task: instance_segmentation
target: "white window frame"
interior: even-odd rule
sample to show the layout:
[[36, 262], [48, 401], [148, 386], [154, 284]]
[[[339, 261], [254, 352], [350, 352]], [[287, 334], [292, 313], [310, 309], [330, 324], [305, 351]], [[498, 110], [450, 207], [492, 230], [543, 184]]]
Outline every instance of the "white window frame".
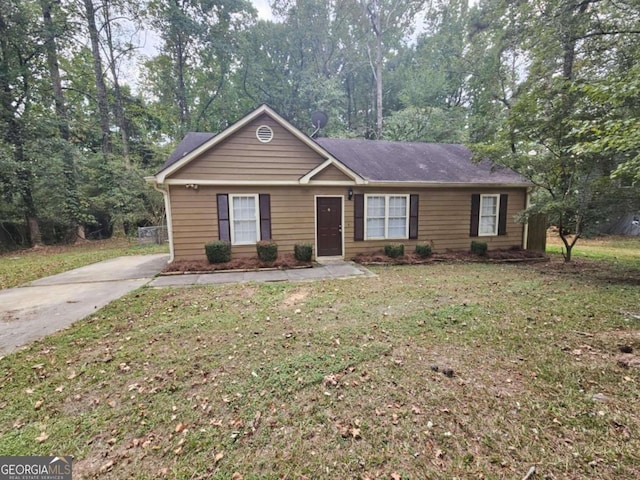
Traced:
[[[365, 240], [380, 240], [403, 239], [409, 239], [409, 224], [410, 220], [409, 216], [410, 208], [410, 194], [365, 194], [364, 211]], [[368, 201], [370, 197], [385, 197], [384, 236], [382, 237], [373, 237], [369, 235], [368, 228]], [[405, 221], [404, 236], [395, 236], [393, 237], [389, 236], [389, 201], [391, 197], [398, 197], [405, 198]]]
[[[500, 194], [482, 194], [480, 197], [479, 213], [478, 222], [478, 236], [498, 236], [499, 224], [500, 200]], [[490, 215], [483, 215], [483, 209], [484, 203], [486, 198], [496, 198], [496, 210], [494, 216], [495, 220], [494, 225], [494, 231], [490, 233], [484, 233], [481, 231], [482, 227], [482, 217], [490, 217]]]
[[[231, 240], [231, 245], [254, 245], [261, 240], [260, 223], [260, 213], [259, 194], [229, 194], [229, 216]], [[235, 236], [234, 205], [234, 199], [239, 198], [245, 198], [248, 197], [253, 197], [255, 202], [256, 242], [236, 242]]]

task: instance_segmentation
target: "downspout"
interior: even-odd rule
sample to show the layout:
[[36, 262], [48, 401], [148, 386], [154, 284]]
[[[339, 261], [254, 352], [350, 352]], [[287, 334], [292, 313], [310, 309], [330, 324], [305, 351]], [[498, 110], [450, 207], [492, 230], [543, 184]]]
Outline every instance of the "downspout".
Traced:
[[155, 179], [155, 177], [148, 177], [148, 181], [153, 184], [152, 185], [155, 190], [163, 194], [166, 215], [168, 236], [170, 248], [170, 258], [168, 263], [174, 262], [174, 243], [173, 239], [172, 216], [170, 198], [168, 190], [166, 186], [160, 186]]
[[[528, 239], [529, 225], [528, 220], [526, 221], [524, 225], [523, 232], [523, 237], [522, 241], [523, 249], [527, 250], [528, 246]], [[534, 187], [528, 187], [526, 192], [525, 203], [525, 210], [530, 208], [531, 202], [530, 204], [530, 200], [532, 189]]]

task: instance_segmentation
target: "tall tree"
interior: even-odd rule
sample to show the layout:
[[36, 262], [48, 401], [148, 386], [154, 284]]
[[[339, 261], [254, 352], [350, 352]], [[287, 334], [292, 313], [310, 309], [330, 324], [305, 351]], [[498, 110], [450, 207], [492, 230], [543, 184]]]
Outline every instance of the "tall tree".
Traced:
[[341, 133], [346, 129], [343, 112], [347, 106], [346, 90], [342, 87], [347, 72], [363, 66], [362, 56], [358, 62], [356, 55], [349, 56], [348, 46], [356, 43], [349, 36], [350, 20], [353, 16], [353, 6], [344, 1], [326, 1], [310, 0], [293, 2], [286, 0], [273, 3], [278, 22], [260, 21], [244, 35], [241, 53], [242, 72], [236, 83], [254, 103], [267, 103], [304, 130], [311, 128], [310, 114], [316, 110], [324, 110], [332, 119], [325, 132]]
[[[565, 261], [570, 261], [573, 247], [580, 237], [597, 222], [605, 218], [612, 200], [620, 193], [609, 177], [615, 169], [615, 158], [605, 152], [587, 151], [577, 152], [574, 147], [579, 140], [575, 125], [594, 120], [595, 109], [587, 109], [579, 92], [582, 87], [609, 75], [611, 65], [603, 67], [594, 51], [614, 52], [620, 48], [620, 40], [629, 35], [637, 35], [638, 14], [629, 18], [618, 11], [625, 2], [613, 3], [596, 1], [556, 0], [547, 2], [504, 4], [499, 1], [487, 2], [484, 7], [511, 9], [511, 21], [505, 38], [522, 38], [516, 48], [520, 48], [528, 62], [524, 79], [513, 88], [503, 88], [505, 95], [500, 101], [506, 109], [505, 122], [497, 127], [492, 135], [485, 137], [484, 147], [480, 151], [515, 169], [541, 187], [535, 205], [528, 213], [540, 211], [547, 214], [552, 225], [557, 227], [564, 246]], [[507, 13], [503, 9], [497, 18], [504, 19]]]
[[135, 47], [130, 41], [122, 42], [119, 34], [121, 19], [133, 26], [139, 17], [136, 5], [125, 2], [121, 3], [110, 0], [102, 0], [101, 5], [102, 32], [101, 41], [106, 57], [109, 71], [111, 75], [112, 89], [114, 100], [113, 110], [120, 137], [120, 143], [125, 166], [130, 169], [131, 165], [129, 142], [129, 135], [119, 71], [119, 64], [122, 57], [128, 57]]
[[229, 74], [234, 52], [237, 48], [237, 36], [248, 24], [256, 12], [247, 0], [234, 1], [220, 0], [152, 0], [149, 4], [149, 19], [162, 40], [159, 54], [147, 63], [147, 80], [165, 112], [171, 123], [172, 136], [179, 137], [190, 129], [202, 129], [213, 102], [220, 98]]
[[63, 90], [59, 64], [57, 39], [64, 31], [64, 26], [55, 25], [52, 15], [54, 4], [51, 0], [40, 0], [44, 27], [44, 44], [46, 52], [47, 63], [51, 84], [59, 134], [63, 141], [62, 149], [63, 163], [63, 173], [66, 189], [64, 199], [64, 213], [79, 238], [85, 239], [84, 227], [82, 223], [83, 218], [78, 191], [74, 155], [70, 141], [70, 129], [66, 103]]
[[105, 156], [109, 155], [112, 151], [109, 106], [107, 90], [105, 82], [103, 65], [101, 51], [100, 34], [96, 18], [96, 14], [94, 0], [83, 0], [86, 25], [90, 41], [92, 57], [94, 76], [96, 88], [98, 109], [102, 139], [102, 151]]
[[32, 246], [40, 245], [42, 241], [37, 206], [34, 199], [35, 178], [32, 164], [25, 153], [27, 141], [34, 136], [33, 125], [30, 121], [31, 110], [34, 104], [34, 84], [41, 73], [41, 50], [34, 8], [32, 4], [13, 0], [7, 0], [0, 11], [0, 133], [9, 153], [2, 161], [11, 162], [13, 168], [1, 169], [7, 172], [1, 179], [5, 196], [9, 198], [16, 196], [19, 203], [19, 209], [25, 217]]
[[383, 138], [383, 74], [385, 55], [392, 51], [402, 39], [406, 38], [413, 29], [416, 15], [420, 12], [425, 4], [424, 0], [401, 1], [397, 0], [358, 0], [363, 10], [363, 15], [368, 25], [370, 33], [369, 50], [368, 50], [371, 68], [375, 82], [376, 138]]
[[468, 139], [469, 98], [467, 78], [472, 72], [472, 65], [467, 57], [468, 45], [468, 0], [453, 0], [445, 2], [432, 2], [426, 12], [425, 32], [418, 36], [416, 44], [403, 50], [398, 61], [398, 65], [390, 79], [398, 93], [399, 107], [387, 117], [385, 127], [385, 138], [396, 140], [425, 141], [451, 143], [465, 143]]

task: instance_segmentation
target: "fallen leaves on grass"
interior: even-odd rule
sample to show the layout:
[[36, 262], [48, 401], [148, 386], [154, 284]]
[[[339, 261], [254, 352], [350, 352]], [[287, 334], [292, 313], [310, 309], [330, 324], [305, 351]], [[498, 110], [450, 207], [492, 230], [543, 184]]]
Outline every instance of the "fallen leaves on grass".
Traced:
[[353, 424], [349, 423], [345, 423], [337, 422], [336, 425], [338, 431], [342, 438], [352, 438], [358, 440], [362, 438], [361, 433], [360, 424], [360, 420], [355, 420]]

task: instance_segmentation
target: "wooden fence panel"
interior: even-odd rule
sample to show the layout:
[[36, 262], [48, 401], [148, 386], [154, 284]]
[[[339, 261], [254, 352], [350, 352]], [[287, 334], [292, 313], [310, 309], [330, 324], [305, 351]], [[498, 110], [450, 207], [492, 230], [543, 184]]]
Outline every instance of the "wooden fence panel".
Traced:
[[547, 226], [547, 216], [542, 214], [538, 214], [530, 217], [528, 221], [527, 249], [532, 251], [545, 252], [546, 248]]

